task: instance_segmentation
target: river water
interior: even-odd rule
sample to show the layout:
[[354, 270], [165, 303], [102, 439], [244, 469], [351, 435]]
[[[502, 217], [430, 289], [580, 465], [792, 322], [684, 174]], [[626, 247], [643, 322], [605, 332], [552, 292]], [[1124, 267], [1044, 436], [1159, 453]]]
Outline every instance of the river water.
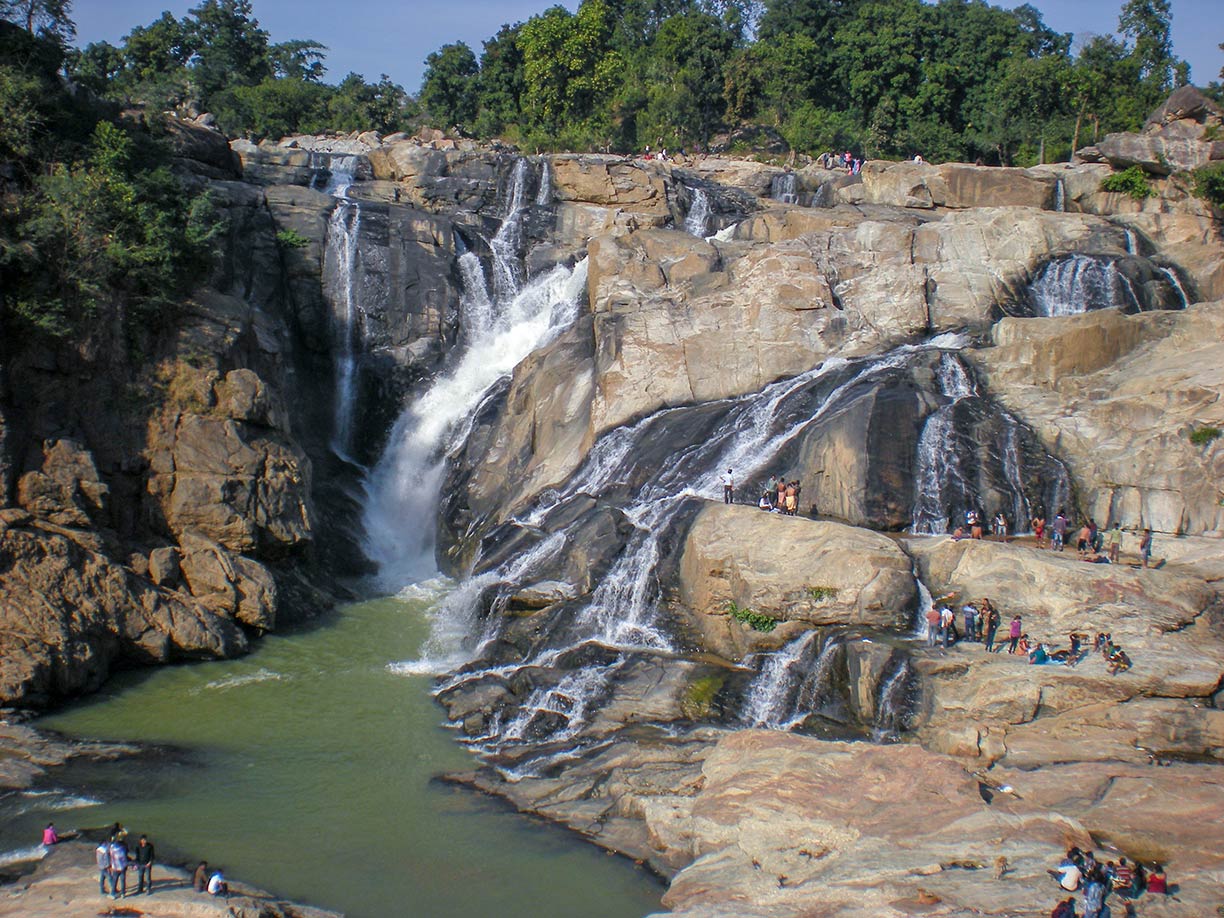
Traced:
[[[8, 849], [25, 846], [53, 818], [60, 828], [107, 825], [118, 819], [134, 834], [149, 833], [163, 857], [205, 857], [234, 877], [302, 901], [343, 910], [353, 918], [406, 914], [451, 918], [566, 916], [633, 918], [658, 910], [662, 888], [650, 874], [625, 859], [608, 855], [560, 829], [531, 820], [488, 798], [435, 781], [437, 774], [473, 767], [474, 759], [457, 745], [429, 691], [429, 677], [397, 674], [386, 664], [414, 657], [427, 633], [428, 597], [413, 599], [380, 599], [349, 606], [315, 629], [266, 636], [245, 659], [120, 674], [99, 693], [36, 724], [75, 736], [169, 744], [171, 751], [132, 762], [74, 767], [57, 776], [63, 792], [0, 801], [0, 845]], [[82, 793], [100, 801], [83, 807]]]

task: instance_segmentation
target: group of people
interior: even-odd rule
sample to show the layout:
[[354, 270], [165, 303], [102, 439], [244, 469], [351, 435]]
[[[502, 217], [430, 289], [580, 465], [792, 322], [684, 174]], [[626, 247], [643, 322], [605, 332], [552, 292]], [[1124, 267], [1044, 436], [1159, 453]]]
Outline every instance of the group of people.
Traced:
[[[1054, 649], [1047, 642], [1034, 642], [1024, 630], [1022, 616], [1017, 614], [1011, 619], [1004, 640], [996, 640], [1001, 623], [1001, 614], [988, 597], [976, 604], [969, 602], [962, 605], [963, 631], [958, 629], [957, 617], [949, 602], [955, 594], [949, 594], [934, 601], [926, 614], [926, 635], [928, 647], [942, 646], [946, 648], [959, 641], [984, 643], [987, 653], [1002, 652], [1005, 647], [1008, 654], [1026, 656], [1031, 665], [1056, 664], [1075, 666], [1089, 654], [1086, 646], [1087, 634], [1076, 632], [1069, 633], [1069, 648]], [[1107, 671], [1112, 675], [1129, 670], [1133, 662], [1120, 645], [1114, 643], [1110, 633], [1097, 633], [1091, 652], [1099, 652], [1106, 662]]]
[[[96, 863], [99, 873], [99, 894], [115, 899], [127, 897], [127, 873], [131, 868], [136, 870], [137, 887], [133, 895], [152, 895], [154, 886], [152, 871], [155, 860], [155, 848], [146, 835], [141, 835], [134, 848], [127, 845], [128, 831], [116, 821], [105, 840], [99, 843], [95, 850]], [[212, 869], [203, 860], [194, 871], [192, 884], [195, 891], [216, 896], [228, 896], [228, 885], [220, 868]], [[58, 844], [59, 838], [52, 823], [43, 832], [43, 845]]]
[[[1088, 519], [1073, 535], [1080, 559], [1094, 563], [1118, 564], [1123, 542], [1123, 531], [1120, 523], [1115, 523], [1106, 530], [1102, 530], [1093, 519]], [[1052, 521], [1048, 521], [1039, 509], [1030, 521], [1037, 547], [1063, 552], [1074, 527], [1061, 508]], [[975, 508], [965, 510], [964, 524], [956, 526], [951, 537], [958, 541], [965, 538], [984, 539], [983, 518]], [[991, 520], [991, 534], [1004, 543], [1009, 539], [1010, 526], [1008, 517], [1001, 509]], [[1153, 543], [1152, 529], [1146, 528], [1140, 538], [1139, 553], [1142, 567], [1150, 567]]]
[[860, 173], [864, 160], [853, 156], [849, 150], [839, 154], [829, 151], [819, 155], [816, 160], [822, 169], [831, 170], [843, 169], [848, 174], [856, 175]]
[[[1161, 864], [1154, 864], [1150, 871], [1141, 864], [1122, 857], [1116, 862], [1099, 863], [1091, 851], [1083, 852], [1077, 847], [1072, 847], [1056, 869], [1048, 871], [1063, 890], [1069, 892], [1083, 891], [1083, 918], [1099, 918], [1104, 913], [1106, 900], [1111, 893], [1127, 899], [1133, 899], [1145, 892], [1155, 895], [1169, 895], [1167, 876]], [[1051, 913], [1051, 918], [1076, 918], [1076, 900], [1073, 895], [1058, 902]]]
[[[1121, 523], [1115, 523], [1106, 530], [1102, 530], [1094, 519], [1089, 518], [1075, 534], [1076, 547], [1080, 559], [1094, 563], [1118, 564], [1124, 538]], [[1052, 550], [1064, 551], [1071, 525], [1063, 510], [1059, 511], [1049, 526], [1049, 545]], [[1140, 538], [1139, 553], [1142, 567], [1150, 567], [1153, 542], [1152, 529], [1146, 528]], [[1046, 547], [1047, 522], [1040, 512], [1031, 521], [1038, 547]]]
[[[118, 822], [114, 824], [107, 840], [100, 842], [95, 851], [96, 863], [98, 868], [100, 894], [115, 899], [127, 896], [127, 870], [135, 868], [137, 876], [137, 887], [135, 894], [153, 894], [152, 870], [155, 858], [154, 846], [145, 835], [141, 835], [135, 848], [129, 848], [127, 843], [128, 833]], [[54, 832], [54, 826], [48, 826], [49, 831]], [[44, 845], [47, 834], [45, 830]]]
[[771, 475], [767, 486], [758, 501], [758, 508], [762, 510], [781, 513], [793, 516], [797, 514], [802, 486], [800, 480], [792, 480], [788, 481], [782, 476]]

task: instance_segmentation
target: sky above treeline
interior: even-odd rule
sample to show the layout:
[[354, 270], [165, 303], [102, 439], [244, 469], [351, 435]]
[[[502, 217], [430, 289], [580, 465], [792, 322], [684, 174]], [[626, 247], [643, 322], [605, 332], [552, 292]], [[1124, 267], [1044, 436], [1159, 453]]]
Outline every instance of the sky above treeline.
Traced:
[[[327, 46], [327, 82], [336, 82], [352, 71], [374, 82], [384, 73], [413, 94], [420, 88], [426, 56], [443, 44], [463, 40], [479, 55], [482, 41], [494, 35], [501, 25], [522, 21], [556, 4], [557, 0], [260, 0], [253, 0], [254, 15], [275, 43], [292, 39], [313, 39]], [[1193, 82], [1202, 85], [1218, 79], [1224, 58], [1218, 46], [1224, 39], [1224, 0], [1172, 0], [1174, 53], [1190, 62]], [[80, 46], [103, 39], [117, 44], [135, 25], [147, 25], [167, 10], [180, 18], [200, 0], [75, 0], [72, 7]], [[1114, 33], [1123, 0], [1030, 0], [1052, 29], [1078, 35]], [[562, 6], [575, 10], [579, 0], [564, 0]], [[1020, 4], [1006, 0], [998, 5], [1013, 8]]]

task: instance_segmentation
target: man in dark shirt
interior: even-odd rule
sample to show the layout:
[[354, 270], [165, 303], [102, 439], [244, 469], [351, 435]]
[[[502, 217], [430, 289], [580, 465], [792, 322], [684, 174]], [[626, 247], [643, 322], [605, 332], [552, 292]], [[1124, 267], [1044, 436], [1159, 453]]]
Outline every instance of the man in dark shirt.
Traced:
[[134, 853], [134, 857], [138, 872], [138, 885], [137, 894], [144, 892], [151, 894], [153, 889], [152, 870], [155, 855], [154, 848], [145, 835], [141, 835]]

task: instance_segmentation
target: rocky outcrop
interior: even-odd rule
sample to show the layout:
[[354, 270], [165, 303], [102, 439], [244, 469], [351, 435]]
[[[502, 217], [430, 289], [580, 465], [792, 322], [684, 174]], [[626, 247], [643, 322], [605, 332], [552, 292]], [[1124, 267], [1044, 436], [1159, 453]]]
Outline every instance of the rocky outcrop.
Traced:
[[1193, 86], [1183, 86], [1174, 91], [1167, 100], [1150, 115], [1141, 133], [1111, 133], [1087, 151], [1079, 151], [1078, 156], [1089, 159], [1099, 157], [1119, 169], [1137, 166], [1149, 173], [1163, 176], [1197, 169], [1213, 161], [1224, 160], [1224, 141], [1213, 139], [1224, 121], [1220, 107]]
[[867, 161], [862, 168], [861, 201], [857, 190], [851, 203], [885, 204], [899, 207], [925, 209], [938, 208], [961, 209], [966, 208], [1019, 206], [1041, 209], [1054, 209], [1056, 179], [1043, 171], [975, 166], [956, 163], [933, 165], [923, 163]]
[[995, 347], [975, 351], [975, 360], [983, 368], [988, 386], [1001, 402], [1035, 429], [1044, 442], [1067, 461], [1085, 494], [1085, 513], [1104, 525], [1111, 521], [1165, 533], [1220, 533], [1224, 527], [1218, 482], [1224, 474], [1224, 453], [1218, 440], [1192, 441], [1192, 433], [1207, 428], [1224, 428], [1224, 406], [1220, 404], [1224, 302], [1198, 304], [1184, 311], [1125, 316], [1109, 311], [1051, 320], [1006, 319], [994, 331]]
[[114, 665], [162, 663], [177, 659], [202, 659], [229, 656], [244, 652], [248, 642], [236, 622], [212, 612], [189, 596], [159, 587], [109, 559], [99, 538], [47, 523], [23, 522], [6, 510], [8, 521], [0, 532], [0, 620], [6, 624], [0, 632], [0, 705], [44, 705], [53, 700], [97, 688]]
[[844, 525], [762, 512], [753, 507], [713, 504], [704, 507], [688, 531], [679, 571], [678, 595], [683, 603], [704, 619], [717, 619], [703, 628], [711, 649], [734, 646], [733, 639], [718, 639], [712, 632], [717, 628], [741, 629], [727, 614], [729, 603], [783, 621], [805, 622], [812, 625], [851, 625], [902, 628], [917, 599], [909, 558], [886, 536]]
[[[94, 844], [80, 841], [66, 841], [51, 848], [32, 872], [0, 891], [0, 916], [7, 918], [95, 918], [99, 913], [99, 898], [96, 892], [97, 871], [94, 865]], [[193, 892], [190, 870], [158, 862], [155, 873], [156, 895], [139, 903], [141, 908], [115, 906], [113, 914], [135, 913], [166, 918], [340, 918], [339, 914], [291, 902], [237, 881], [227, 875], [229, 894], [222, 898]]]

